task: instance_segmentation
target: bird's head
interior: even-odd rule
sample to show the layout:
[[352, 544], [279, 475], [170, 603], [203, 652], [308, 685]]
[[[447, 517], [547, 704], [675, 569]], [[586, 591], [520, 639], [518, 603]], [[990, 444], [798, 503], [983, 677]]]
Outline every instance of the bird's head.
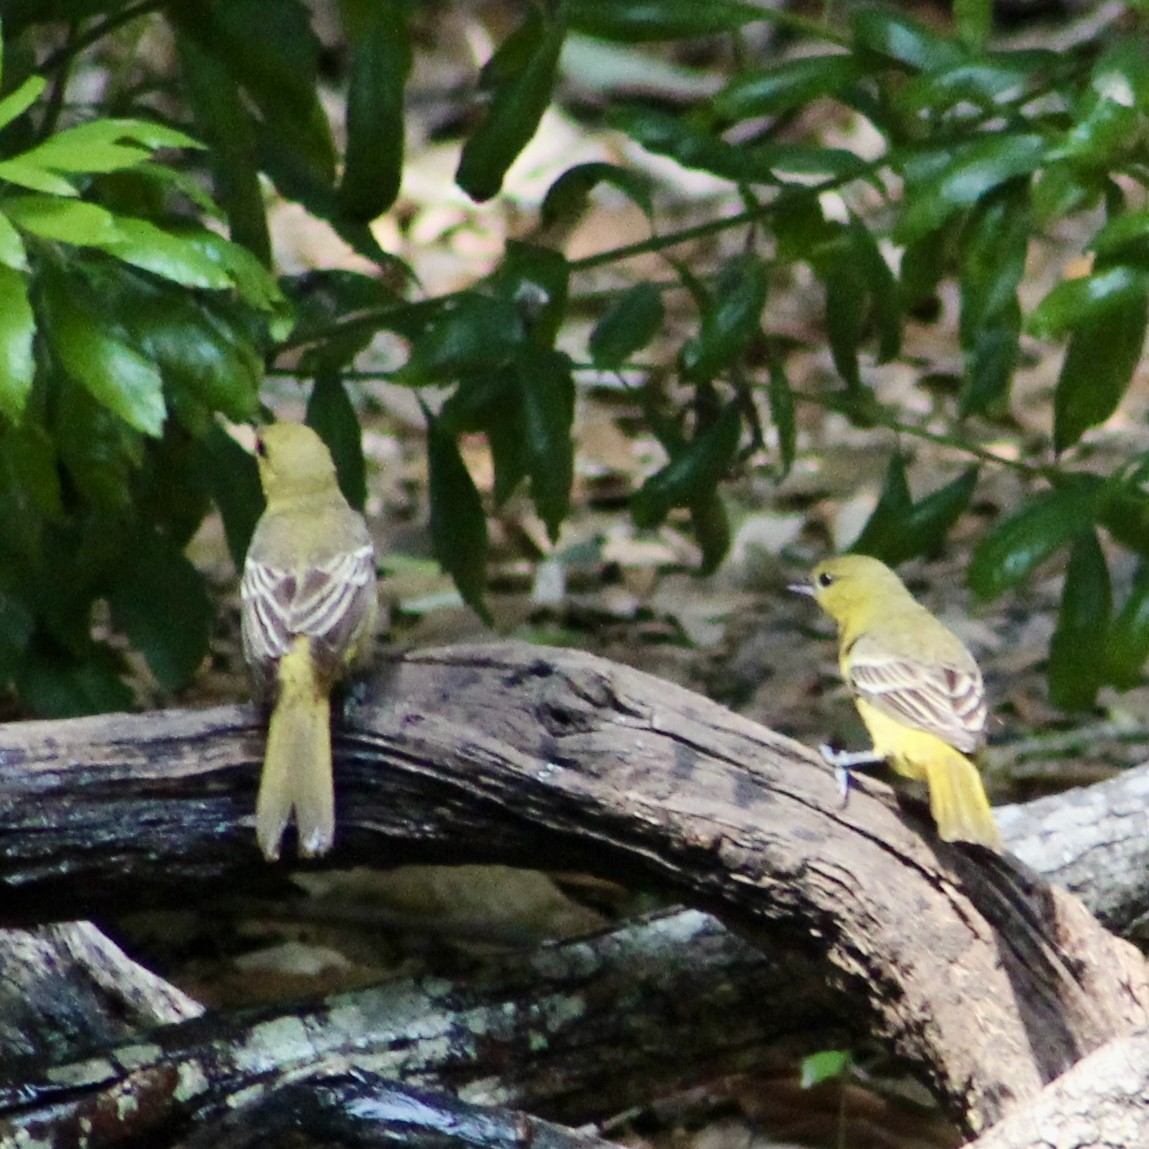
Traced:
[[791, 590], [813, 597], [826, 613], [840, 624], [881, 609], [884, 603], [895, 602], [909, 594], [895, 572], [878, 560], [868, 556], [851, 554], [828, 559], [814, 567], [808, 583], [792, 585]]
[[297, 496], [327, 491], [335, 481], [336, 472], [330, 453], [320, 437], [307, 425], [284, 421], [261, 428], [257, 436], [256, 449], [262, 486], [268, 499]]

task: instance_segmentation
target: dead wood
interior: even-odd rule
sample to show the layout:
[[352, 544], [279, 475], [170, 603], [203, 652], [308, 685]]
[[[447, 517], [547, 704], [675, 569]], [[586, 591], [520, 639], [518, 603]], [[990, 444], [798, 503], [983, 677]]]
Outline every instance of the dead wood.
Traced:
[[[827, 985], [838, 1022], [854, 1034], [877, 1037], [919, 1071], [968, 1131], [981, 1130], [1099, 1045], [1144, 1023], [1149, 992], [1140, 955], [1103, 931], [1075, 900], [982, 850], [940, 844], [915, 807], [899, 808], [885, 787], [866, 782], [843, 811], [831, 775], [809, 751], [682, 689], [584, 654], [507, 644], [423, 652], [387, 664], [343, 723], [335, 746], [341, 802], [336, 864], [490, 860], [542, 868], [577, 866], [605, 876], [657, 885], [696, 905], [712, 908], [778, 960], [805, 959], [812, 977]], [[224, 709], [11, 726], [0, 732], [0, 914], [10, 920], [75, 916], [209, 893], [222, 881], [266, 881], [250, 825], [261, 737], [252, 709]]]
[[291, 1145], [295, 1149], [351, 1145], [403, 1149], [587, 1149], [610, 1149], [610, 1143], [583, 1132], [564, 1128], [524, 1113], [493, 1106], [478, 1106], [444, 1094], [406, 1088], [351, 1063], [333, 1063], [300, 1079], [280, 1083], [252, 1097], [233, 1097], [230, 1104], [197, 1125], [193, 1135], [181, 1141], [181, 1149], [253, 1149]]
[[0, 1046], [5, 1064], [20, 1058], [43, 1060], [72, 1054], [77, 1047], [120, 1042], [140, 1030], [187, 1020], [203, 1012], [195, 1001], [136, 963], [90, 923], [76, 922], [33, 928], [0, 930]]
[[306, 1006], [266, 1009], [233, 1016], [212, 1015], [67, 1059], [10, 1061], [0, 1072], [0, 1145], [31, 1143], [49, 1131], [66, 1141], [97, 1128], [84, 1142], [88, 1149], [134, 1141], [158, 1144], [160, 1132], [195, 1124], [231, 1108], [238, 1097], [262, 1096], [337, 1066], [351, 1065], [393, 1081], [455, 1092], [474, 1103], [509, 1105], [580, 1125], [724, 1073], [750, 1070], [781, 1045], [805, 1049], [839, 1039], [823, 987], [806, 978], [798, 960], [774, 963], [705, 914], [679, 910], [593, 937], [499, 960], [462, 985], [430, 977], [389, 983]]
[[1142, 943], [1149, 941], [1149, 921], [1145, 918], [1149, 899], [1149, 766], [1140, 766], [1103, 782], [997, 811], [1010, 851], [1049, 880], [1079, 896], [1108, 929]]
[[972, 1143], [967, 1149], [1060, 1149], [1069, 1145], [1076, 1149], [1134, 1149], [1149, 1143], [1149, 1032], [1142, 1031], [1113, 1040], [1088, 1056], [1048, 1086], [1035, 1098]]

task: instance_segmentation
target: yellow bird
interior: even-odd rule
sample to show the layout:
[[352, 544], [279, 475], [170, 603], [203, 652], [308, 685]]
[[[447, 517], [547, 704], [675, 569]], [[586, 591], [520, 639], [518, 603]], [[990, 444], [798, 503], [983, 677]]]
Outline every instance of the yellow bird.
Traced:
[[371, 657], [377, 614], [375, 552], [364, 518], [347, 503], [339, 488], [332, 458], [319, 436], [302, 424], [282, 423], [261, 430], [257, 444], [260, 477], [267, 503], [248, 548], [241, 587], [242, 644], [257, 696], [272, 708], [256, 810], [257, 840], [267, 860], [277, 860], [283, 835], [294, 811], [300, 853], [306, 856], [324, 855], [333, 845], [335, 820], [330, 731], [330, 694], [336, 682]]
[[813, 569], [810, 583], [791, 588], [812, 596], [839, 627], [839, 666], [874, 745], [871, 754], [837, 754], [823, 747], [827, 761], [840, 768], [875, 759], [885, 760], [897, 773], [928, 784], [931, 811], [942, 840], [974, 842], [998, 851], [1003, 846], [977, 769], [967, 756], [976, 753], [984, 743], [987, 712], [982, 676], [974, 659], [959, 639], [913, 598], [896, 574], [878, 560], [861, 555], [847, 555], [825, 561]]

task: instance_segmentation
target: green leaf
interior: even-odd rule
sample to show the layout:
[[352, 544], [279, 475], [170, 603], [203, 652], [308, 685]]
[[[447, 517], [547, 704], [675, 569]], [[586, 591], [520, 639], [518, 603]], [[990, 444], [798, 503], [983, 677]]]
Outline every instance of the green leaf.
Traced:
[[806, 1090], [824, 1082], [846, 1074], [852, 1066], [852, 1053], [847, 1050], [825, 1050], [805, 1057], [801, 1063], [800, 1085]]
[[47, 81], [43, 76], [35, 75], [29, 77], [16, 89], [0, 100], [0, 127], [5, 127], [24, 113], [39, 97], [47, 86]]
[[569, 358], [563, 353], [526, 346], [519, 353], [516, 362], [522, 405], [527, 468], [531, 481], [532, 499], [553, 543], [557, 540], [562, 523], [569, 513], [574, 470], [573, 422], [574, 416], [574, 386]]
[[433, 553], [443, 569], [450, 575], [465, 603], [490, 626], [492, 619], [483, 599], [486, 579], [487, 527], [481, 499], [454, 439], [442, 431], [430, 413], [426, 412], [428, 427], [427, 441], [431, 514], [430, 525]]
[[888, 362], [900, 352], [902, 337], [902, 318], [900, 294], [896, 278], [881, 253], [876, 239], [867, 226], [856, 215], [851, 215], [848, 227], [848, 234], [856, 263], [866, 280], [870, 304], [869, 319], [876, 329], [878, 339], [877, 360], [881, 363]]
[[1087, 323], [1098, 321], [1109, 315], [1127, 314], [1129, 306], [1136, 306], [1144, 297], [1149, 284], [1149, 271], [1124, 265], [1098, 267], [1092, 274], [1060, 282], [1042, 301], [1030, 316], [1028, 325], [1031, 332], [1040, 338], [1057, 338]]
[[1040, 565], [1055, 553], [1094, 527], [1111, 493], [1105, 481], [1091, 475], [1068, 476], [1062, 486], [1034, 498], [1018, 512], [999, 525], [978, 544], [968, 568], [968, 581], [975, 594], [984, 599], [993, 598], [1021, 583]]
[[602, 162], [589, 162], [567, 169], [551, 185], [544, 197], [540, 210], [543, 226], [549, 228], [561, 221], [576, 220], [585, 210], [591, 190], [602, 182], [614, 187], [639, 207], [648, 218], [653, 216], [653, 204], [651, 194], [651, 180], [643, 173]]
[[724, 503], [716, 488], [711, 488], [689, 504], [692, 531], [701, 551], [701, 562], [698, 573], [703, 576], [711, 575], [716, 571], [729, 551], [732, 536], [729, 516]]
[[27, 253], [22, 238], [4, 213], [0, 204], [0, 265], [18, 271], [28, 271]]
[[793, 108], [804, 108], [816, 99], [839, 92], [866, 73], [856, 56], [845, 54], [804, 57], [774, 62], [771, 66], [738, 74], [710, 100], [709, 109], [714, 119], [720, 123], [731, 124], [756, 117], [777, 115]]
[[202, 52], [216, 58], [221, 84], [242, 85], [247, 107], [253, 109], [262, 129], [256, 141], [261, 161], [282, 191], [289, 172], [327, 188], [334, 208], [335, 151], [327, 117], [319, 100], [317, 87], [322, 46], [312, 26], [311, 14], [301, 0], [210, 0], [192, 5], [176, 5], [166, 12], [184, 37], [195, 41]]
[[844, 149], [788, 144], [735, 144], [727, 141], [696, 119], [648, 108], [623, 106], [608, 110], [606, 118], [609, 125], [625, 133], [649, 151], [670, 157], [683, 166], [706, 171], [732, 182], [778, 184], [783, 172], [798, 175], [824, 175], [843, 180], [864, 174], [866, 165], [857, 155]]
[[707, 0], [703, 5], [694, 0], [568, 0], [570, 26], [585, 34], [608, 40], [630, 43], [682, 39], [734, 31], [749, 23], [763, 19], [763, 12], [753, 5], [729, 0]]
[[98, 245], [116, 242], [120, 237], [114, 214], [98, 205], [79, 200], [37, 195], [21, 195], [4, 200], [3, 211], [17, 228], [46, 239], [77, 245]]
[[169, 419], [162, 440], [149, 443], [142, 465], [133, 477], [132, 488], [137, 523], [147, 524], [162, 533], [171, 545], [180, 550], [188, 546], [211, 509], [210, 486], [203, 465], [203, 455], [198, 437], [178, 422]]
[[359, 421], [343, 381], [337, 373], [324, 373], [316, 377], [308, 402], [305, 421], [318, 433], [328, 447], [336, 466], [340, 488], [350, 504], [357, 509], [362, 510], [367, 498], [366, 465], [362, 447], [362, 432]]
[[1113, 538], [1123, 546], [1145, 557], [1149, 557], [1149, 495], [1142, 489], [1140, 481], [1134, 476], [1131, 482], [1128, 476], [1116, 488], [1111, 498], [1106, 501], [1099, 516], [1099, 520]]
[[959, 65], [966, 57], [965, 49], [954, 39], [937, 34], [923, 24], [897, 13], [874, 8], [865, 8], [852, 13], [850, 22], [857, 48], [871, 51], [916, 71], [938, 71]]
[[850, 547], [850, 551], [871, 555], [894, 567], [916, 555], [937, 553], [949, 530], [970, 503], [977, 483], [978, 467], [969, 467], [955, 479], [916, 503], [912, 501], [905, 473], [906, 461], [901, 454], [891, 457], [879, 502], [858, 538]]
[[1078, 537], [1072, 547], [1066, 572], [1056, 630], [1051, 641], [1047, 673], [1051, 699], [1062, 710], [1078, 710], [1093, 707], [1103, 677], [1107, 632], [1112, 605], [1112, 599], [1108, 566], [1095, 531], [1090, 530]]
[[206, 476], [213, 500], [221, 513], [229, 551], [237, 571], [242, 570], [249, 542], [265, 504], [255, 457], [244, 449], [221, 427], [216, 425], [199, 441], [203, 456], [202, 472]]
[[833, 244], [841, 235], [841, 225], [826, 219], [818, 195], [807, 191], [788, 191], [777, 200], [773, 216], [777, 259], [781, 264], [813, 261], [820, 249]]
[[346, 111], [346, 147], [343, 173], [339, 188], [339, 208], [343, 216], [366, 224], [390, 207], [398, 195], [403, 167], [405, 123], [404, 91], [412, 61], [410, 4], [393, 0], [388, 3], [366, 2], [343, 4], [351, 48]]
[[493, 297], [474, 291], [466, 291], [438, 301], [432, 317], [414, 342], [409, 360], [394, 376], [396, 382], [412, 386], [441, 383], [460, 373], [493, 368], [507, 363], [527, 337], [520, 309], [511, 300]]
[[6, 266], [0, 266], [0, 412], [12, 422], [20, 422], [32, 387], [35, 371], [33, 348], [36, 322], [28, 297], [26, 277], [20, 272]]
[[181, 690], [191, 680], [207, 653], [214, 611], [201, 575], [178, 547], [163, 535], [145, 528], [132, 542], [131, 559], [120, 567], [107, 595], [114, 621], [144, 657], [163, 690]]
[[948, 147], [939, 155], [945, 159], [941, 170], [930, 179], [915, 182], [907, 189], [906, 206], [894, 233], [900, 242], [909, 242], [939, 227], [956, 212], [972, 206], [995, 189], [1008, 182], [1029, 175], [1043, 163], [1045, 158], [1045, 140], [1036, 133], [997, 133], [978, 136], [965, 143]]
[[493, 496], [496, 506], [502, 506], [528, 474], [528, 458], [522, 385], [515, 368], [472, 376], [462, 380], [452, 395], [444, 403], [437, 419], [441, 432], [451, 437], [481, 431], [486, 435], [491, 452], [495, 475]]
[[901, 296], [903, 309], [910, 314], [921, 309], [932, 315], [937, 309], [939, 285], [950, 272], [954, 253], [954, 237], [957, 230], [952, 224], [935, 232], [929, 233], [907, 244], [904, 249], [900, 263]]
[[1033, 184], [1031, 199], [1035, 222], [1038, 227], [1046, 227], [1096, 202], [1100, 193], [1099, 182], [1094, 173], [1083, 172], [1067, 161], [1055, 162], [1050, 161], [1038, 174]]
[[377, 333], [377, 327], [369, 322], [360, 322], [372, 313], [394, 305], [397, 298], [392, 290], [375, 278], [350, 271], [332, 270], [308, 273], [286, 283], [295, 320], [292, 343], [302, 347], [298, 370], [305, 375], [338, 372], [351, 364], [359, 353], [369, 346]]
[[150, 436], [157, 437], [161, 434], [166, 413], [162, 377], [155, 366], [109, 329], [105, 316], [81, 298], [79, 286], [57, 272], [42, 277], [44, 313], [42, 328], [54, 353], [68, 375], [84, 386], [101, 404], [124, 420], [128, 425]]
[[882, 255], [872, 234], [862, 221], [852, 216], [847, 225], [826, 225], [826, 237], [807, 256], [825, 286], [826, 326], [831, 352], [836, 367], [855, 395], [862, 387], [858, 356], [861, 344], [873, 325], [879, 339], [878, 360], [887, 361], [900, 350], [902, 321], [900, 292], [896, 280]]
[[474, 374], [463, 379], [445, 401], [435, 419], [441, 432], [455, 438], [467, 434], [486, 431], [491, 423], [520, 403], [518, 375], [504, 369], [493, 373]]
[[1108, 219], [1086, 246], [1096, 254], [1105, 266], [1111, 267], [1122, 264], [1133, 264], [1140, 267], [1149, 266], [1149, 210], [1122, 211], [1123, 212]]
[[976, 206], [961, 237], [961, 344], [968, 350], [973, 347], [982, 328], [996, 321], [1001, 314], [1016, 309], [1018, 288], [1024, 273], [1029, 239], [1033, 226], [1028, 204], [1027, 188], [1010, 186], [993, 193]]
[[904, 519], [911, 513], [913, 504], [906, 474], [906, 458], [899, 452], [891, 456], [878, 502], [858, 537], [851, 546], [850, 550], [881, 558], [896, 547]]
[[1043, 50], [1020, 50], [1001, 52], [981, 52], [953, 67], [927, 72], [910, 79], [898, 94], [897, 102], [899, 109], [914, 115], [924, 112], [936, 120], [948, 111], [964, 103], [991, 112], [1001, 105], [1017, 103], [1028, 93], [1041, 90], [1048, 86], [1049, 76], [1061, 69], [1060, 54]]
[[849, 248], [842, 248], [842, 257], [824, 271], [826, 331], [834, 364], [839, 373], [851, 389], [857, 392], [862, 386], [858, 353], [865, 334], [868, 316], [867, 283], [861, 270], [850, 256]]
[[525, 333], [536, 346], [551, 347], [566, 316], [569, 287], [570, 267], [564, 256], [552, 248], [510, 239], [506, 245], [503, 261], [484, 283], [487, 288], [514, 306], [522, 320]]
[[[63, 519], [61, 479], [56, 446], [46, 429], [27, 416], [18, 427], [5, 427], [0, 438], [0, 540], [6, 573], [0, 572], [0, 591], [6, 584], [3, 579], [13, 577], [17, 569], [38, 567], [43, 558], [45, 525]], [[30, 600], [33, 594], [25, 592], [22, 597]]]
[[1149, 655], [1149, 563], [1141, 561], [1128, 595], [1109, 628], [1106, 641], [1104, 674], [1105, 680], [1120, 689], [1130, 689], [1142, 681], [1144, 665]]
[[28, 605], [13, 588], [0, 586], [0, 683], [8, 685], [18, 668], [35, 628], [34, 616]]
[[785, 363], [781, 358], [771, 356], [767, 394], [771, 416], [777, 433], [781, 476], [787, 475], [792, 467], [796, 453], [797, 426], [793, 394], [785, 370]]
[[955, 22], [962, 40], [971, 47], [978, 48], [984, 47], [992, 27], [993, 15], [992, 0], [954, 0], [954, 14]]
[[664, 315], [661, 293], [653, 284], [643, 282], [633, 286], [615, 300], [599, 320], [591, 334], [589, 344], [591, 359], [597, 367], [609, 370], [619, 370], [633, 354], [647, 346], [662, 326]]
[[748, 252], [733, 257], [720, 270], [712, 295], [702, 314], [699, 335], [684, 344], [681, 357], [684, 374], [691, 380], [709, 380], [731, 365], [745, 353], [751, 342], [761, 332], [761, 316], [765, 306], [768, 283], [763, 259]]
[[57, 196], [73, 197], [79, 194], [73, 183], [61, 176], [25, 161], [21, 155], [0, 161], [0, 180], [35, 191]]
[[635, 524], [642, 529], [652, 528], [660, 524], [672, 508], [691, 505], [709, 495], [726, 475], [736, 456], [741, 436], [742, 424], [738, 402], [731, 402], [721, 410], [715, 422], [674, 453], [669, 462], [647, 479], [631, 501], [631, 511]]
[[285, 339], [290, 330], [290, 317], [284, 318], [287, 314], [286, 298], [276, 279], [247, 248], [203, 227], [181, 229], [177, 237], [185, 247], [195, 249], [203, 257], [221, 270], [242, 301], [259, 310], [272, 313], [273, 337]]
[[234, 77], [219, 57], [179, 27], [177, 22], [176, 44], [186, 93], [200, 132], [210, 144], [209, 161], [212, 168], [216, 196], [226, 213], [232, 239], [247, 248], [264, 265], [271, 264], [271, 245], [258, 168], [256, 132], [253, 117]]
[[126, 668], [117, 655], [105, 646], [94, 646], [81, 661], [55, 648], [36, 644], [29, 650], [18, 671], [17, 689], [26, 706], [34, 713], [47, 718], [62, 718], [126, 710], [132, 706], [133, 692], [124, 680]]
[[60, 459], [70, 485], [76, 489], [83, 501], [96, 508], [122, 516], [131, 506], [131, 479], [143, 460], [143, 440], [141, 434], [96, 399], [86, 387], [65, 376], [57, 380], [49, 432], [55, 436]]
[[496, 195], [510, 166], [534, 135], [551, 98], [566, 27], [556, 13], [548, 17], [535, 8], [511, 35], [484, 67], [480, 82], [492, 90], [491, 105], [484, 121], [465, 142], [456, 176], [457, 184], [476, 201], [482, 202]]
[[1054, 397], [1054, 447], [1059, 453], [1076, 443], [1087, 430], [1105, 421], [1115, 412], [1131, 382], [1141, 356], [1149, 313], [1149, 283], [1148, 279], [1138, 293], [1108, 307], [1104, 313], [1080, 323], [1072, 335], [1059, 377]]
[[1076, 109], [1073, 123], [1060, 146], [1050, 150], [1049, 160], [1068, 160], [1075, 168], [1106, 172], [1117, 166], [1136, 148], [1148, 94], [1144, 78], [1149, 62], [1145, 47], [1133, 36], [1117, 40], [1095, 63], [1089, 86]]
[[119, 216], [115, 218], [116, 237], [110, 241], [94, 241], [93, 245], [132, 265], [186, 287], [220, 290], [230, 289], [233, 285], [232, 278], [195, 245], [144, 220]]
[[208, 421], [217, 411], [237, 422], [249, 421], [257, 415], [259, 391], [264, 376], [262, 356], [242, 327], [242, 312], [233, 302], [195, 296], [169, 285], [132, 275], [118, 278], [115, 312], [134, 343], [159, 369], [174, 408], [189, 426]]
[[166, 127], [134, 120], [102, 118], [55, 132], [42, 143], [20, 155], [22, 162], [47, 170], [70, 173], [106, 173], [136, 166], [149, 160], [155, 147], [183, 147], [202, 148], [201, 144], [185, 134]]
[[989, 413], [1007, 397], [1018, 357], [1021, 322], [1020, 306], [1015, 297], [1013, 302], [975, 331], [972, 345], [966, 349], [966, 369], [958, 404], [959, 415], [963, 418], [973, 415]]

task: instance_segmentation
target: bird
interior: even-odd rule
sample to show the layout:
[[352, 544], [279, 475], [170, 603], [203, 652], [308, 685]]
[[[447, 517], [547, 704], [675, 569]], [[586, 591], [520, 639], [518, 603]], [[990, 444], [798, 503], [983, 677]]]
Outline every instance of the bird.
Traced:
[[299, 853], [307, 858], [323, 855], [333, 846], [335, 827], [334, 790], [330, 733], [330, 694], [337, 682], [369, 661], [373, 650], [378, 607], [374, 546], [364, 517], [351, 507], [340, 490], [332, 457], [321, 438], [307, 425], [284, 421], [259, 430], [255, 449], [266, 506], [255, 527], [245, 560], [241, 584], [241, 639], [256, 698], [270, 708], [267, 744], [256, 805], [256, 839], [267, 861], [279, 858], [283, 835], [294, 813]]
[[912, 596], [896, 573], [877, 559], [859, 554], [849, 554], [824, 560], [812, 569], [810, 581], [790, 588], [812, 597], [838, 626], [840, 670], [873, 743], [872, 752], [841, 754], [823, 746], [822, 753], [833, 766], [844, 770], [867, 761], [883, 760], [898, 774], [927, 783], [932, 814], [941, 840], [971, 842], [1000, 852], [1003, 844], [977, 768], [970, 758], [984, 745], [987, 716], [986, 696], [979, 666], [961, 641]]

